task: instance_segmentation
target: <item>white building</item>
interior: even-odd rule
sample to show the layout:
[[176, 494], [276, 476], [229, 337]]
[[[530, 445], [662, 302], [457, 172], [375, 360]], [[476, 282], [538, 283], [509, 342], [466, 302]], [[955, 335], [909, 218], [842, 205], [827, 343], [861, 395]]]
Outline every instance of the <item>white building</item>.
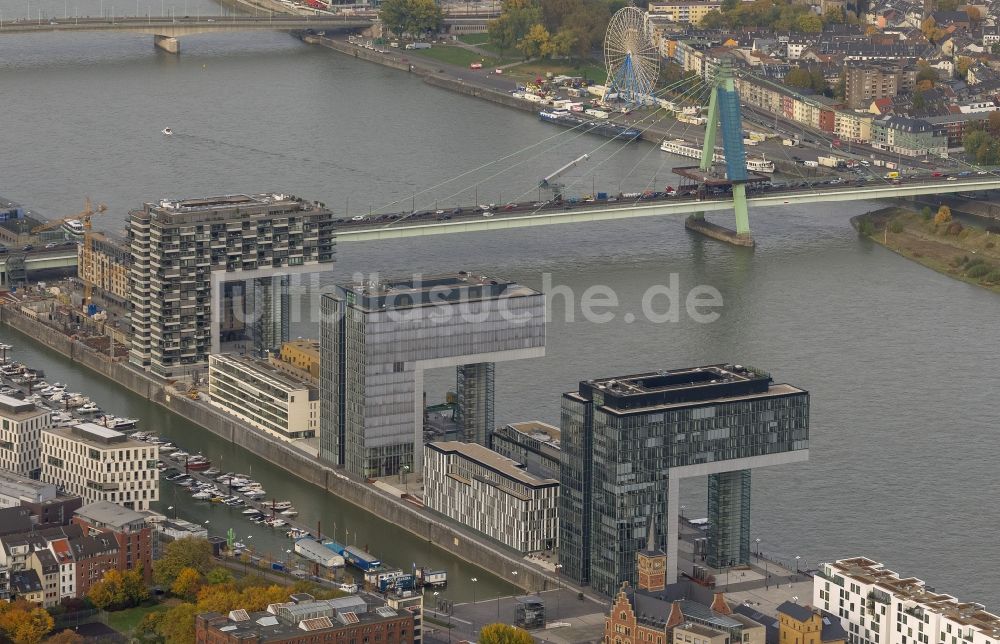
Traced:
[[449, 441], [428, 443], [424, 450], [425, 506], [523, 553], [542, 551], [555, 548], [558, 540], [558, 507], [559, 481], [551, 478], [541, 478], [528, 473], [520, 464], [478, 444]]
[[51, 426], [51, 412], [37, 407], [32, 403], [4, 395], [0, 395], [0, 467], [26, 477], [40, 468], [40, 445], [41, 431]]
[[304, 382], [298, 381], [267, 363], [234, 354], [212, 354], [209, 359], [209, 391], [212, 404], [250, 424], [255, 427], [285, 440], [316, 437], [319, 424], [319, 401], [318, 390]]
[[844, 628], [849, 632], [849, 644], [1000, 644], [1000, 617], [985, 611], [983, 604], [962, 602], [951, 596], [929, 588], [921, 580], [911, 577], [904, 578], [875, 561], [862, 557], [855, 557], [821, 565], [820, 574], [814, 578], [813, 605], [839, 617]]
[[85, 503], [107, 501], [135, 510], [146, 510], [159, 496], [159, 472], [156, 467], [158, 456], [158, 446], [130, 439], [124, 434], [93, 423], [83, 423], [69, 428], [50, 428], [42, 431], [42, 481], [54, 483], [66, 492], [81, 496]]

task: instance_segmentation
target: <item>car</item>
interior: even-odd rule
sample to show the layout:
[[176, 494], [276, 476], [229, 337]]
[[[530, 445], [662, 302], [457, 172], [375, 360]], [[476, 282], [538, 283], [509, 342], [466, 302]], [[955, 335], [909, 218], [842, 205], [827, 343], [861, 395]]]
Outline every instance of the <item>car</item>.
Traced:
[[436, 216], [437, 215], [442, 215], [446, 212], [442, 209], [439, 209], [435, 211]]
[[365, 219], [365, 217], [361, 215], [356, 215], [351, 218], [352, 221], [361, 221]]
[[947, 176], [947, 181], [957, 181], [957, 178], [953, 176], [949, 176], [948, 178]]
[[982, 176], [988, 174], [986, 171], [979, 171], [975, 174]]
[[22, 249], [23, 252], [28, 252], [34, 250], [34, 246], [29, 244], [30, 245], [25, 245]]
[[943, 173], [939, 172], [933, 172], [931, 176], [934, 177], [940, 177], [944, 176]]
[[459, 207], [456, 208], [452, 210], [452, 212], [453, 215], [458, 215], [463, 213], [463, 209]]
[[488, 211], [484, 211], [482, 214], [483, 217], [492, 217], [493, 215], [493, 213]]
[[56, 248], [59, 244], [56, 242], [50, 242], [45, 245], [45, 249], [49, 249]]

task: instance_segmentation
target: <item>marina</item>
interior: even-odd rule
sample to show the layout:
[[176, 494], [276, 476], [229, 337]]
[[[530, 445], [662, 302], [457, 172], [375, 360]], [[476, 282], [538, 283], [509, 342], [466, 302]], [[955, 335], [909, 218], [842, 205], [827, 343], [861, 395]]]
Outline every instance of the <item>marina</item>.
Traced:
[[[60, 382], [47, 383], [44, 379], [44, 372], [12, 359], [13, 346], [0, 343], [0, 394], [32, 402], [39, 407], [51, 411], [53, 426], [64, 427], [93, 423], [128, 434], [131, 439], [157, 446], [161, 457], [156, 463], [160, 474], [161, 495], [166, 495], [166, 488], [171, 486], [180, 492], [187, 493], [194, 502], [217, 505], [240, 510], [239, 516], [250, 524], [273, 531], [277, 538], [293, 544], [294, 550], [285, 547], [286, 554], [294, 553], [313, 566], [313, 575], [331, 580], [339, 579], [345, 566], [351, 566], [351, 574], [368, 589], [389, 590], [415, 590], [425, 586], [444, 587], [447, 583], [447, 571], [426, 569], [413, 564], [413, 574], [405, 574], [402, 570], [383, 564], [382, 560], [361, 547], [341, 544], [323, 536], [320, 523], [312, 529], [294, 520], [300, 513], [290, 500], [267, 499], [267, 493], [262, 484], [247, 474], [236, 472], [221, 473], [209, 458], [198, 452], [192, 453], [150, 431], [137, 429], [139, 420], [106, 414], [85, 394], [66, 391], [68, 386]], [[236, 540], [231, 528], [229, 533], [233, 556], [240, 556], [246, 551], [253, 552], [253, 546]], [[313, 543], [330, 553], [326, 559], [321, 559]]]

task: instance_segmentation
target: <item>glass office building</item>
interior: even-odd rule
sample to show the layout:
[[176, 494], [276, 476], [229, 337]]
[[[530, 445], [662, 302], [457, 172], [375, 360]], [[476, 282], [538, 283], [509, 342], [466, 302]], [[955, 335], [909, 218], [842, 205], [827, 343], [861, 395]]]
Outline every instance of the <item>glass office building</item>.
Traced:
[[321, 388], [320, 457], [359, 476], [378, 477], [422, 469], [423, 419], [423, 370], [431, 368], [454, 367], [459, 392], [456, 419], [460, 422], [464, 441], [487, 444], [489, 430], [493, 427], [493, 362], [543, 356], [545, 336], [544, 296], [537, 291], [514, 283], [464, 273], [370, 282], [338, 286], [335, 294], [324, 295], [321, 302]]
[[564, 573], [579, 583], [588, 583], [604, 594], [612, 595], [623, 580], [636, 584], [636, 552], [645, 547], [650, 521], [654, 521], [658, 544], [668, 555], [667, 584], [676, 581], [680, 480], [696, 476], [709, 476], [707, 565], [718, 569], [750, 561], [750, 469], [800, 461], [808, 459], [809, 393], [788, 384], [775, 384], [767, 373], [738, 365], [712, 365], [703, 367], [640, 374], [580, 382], [578, 391], [564, 394], [562, 402], [562, 463], [560, 513], [560, 560]]

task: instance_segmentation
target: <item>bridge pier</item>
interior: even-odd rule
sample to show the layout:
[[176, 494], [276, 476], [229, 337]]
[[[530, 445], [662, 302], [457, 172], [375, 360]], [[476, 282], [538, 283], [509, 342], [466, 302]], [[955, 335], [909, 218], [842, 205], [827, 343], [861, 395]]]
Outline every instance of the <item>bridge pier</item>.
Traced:
[[154, 46], [168, 53], [175, 54], [179, 54], [180, 50], [180, 44], [178, 39], [174, 37], [159, 35], [154, 35]]
[[698, 233], [710, 238], [737, 246], [752, 248], [755, 247], [755, 241], [749, 233], [741, 233], [708, 221], [703, 217], [703, 213], [696, 213], [685, 219], [685, 229]]

